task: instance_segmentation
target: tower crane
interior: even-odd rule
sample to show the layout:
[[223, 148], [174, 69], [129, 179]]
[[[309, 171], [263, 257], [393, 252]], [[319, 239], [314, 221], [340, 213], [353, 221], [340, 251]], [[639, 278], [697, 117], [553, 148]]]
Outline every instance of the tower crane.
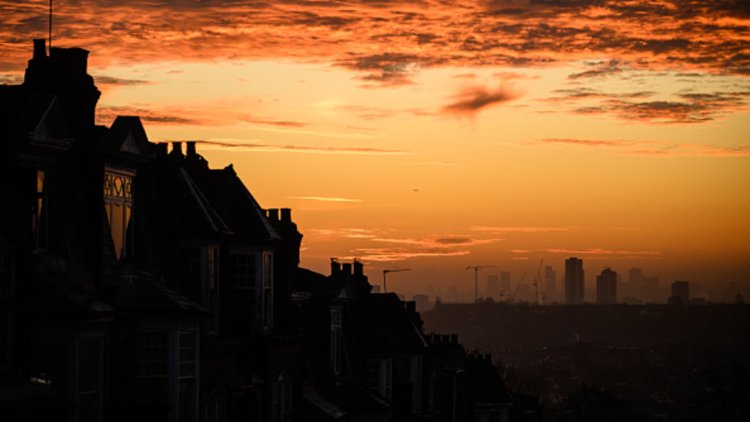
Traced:
[[466, 270], [473, 269], [474, 271], [475, 293], [475, 302], [479, 301], [478, 300], [478, 273], [480, 269], [485, 268], [493, 268], [497, 266], [495, 265], [480, 265], [476, 266], [468, 266], [465, 268]]
[[400, 272], [411, 271], [411, 269], [385, 269], [382, 271], [383, 275], [383, 290], [385, 294], [387, 291], [387, 283], [386, 285], [387, 279], [387, 274], [389, 273]]
[[538, 304], [543, 304], [543, 298], [541, 303], [540, 301], [539, 286], [542, 280], [541, 273], [543, 266], [543, 259], [541, 259], [539, 263], [537, 274], [534, 280], [533, 286], [535, 289], [535, 303]]

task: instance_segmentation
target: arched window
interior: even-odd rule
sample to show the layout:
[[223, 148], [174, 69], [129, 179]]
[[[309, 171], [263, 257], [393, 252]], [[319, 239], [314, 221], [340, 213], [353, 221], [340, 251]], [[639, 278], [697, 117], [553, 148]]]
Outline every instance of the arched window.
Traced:
[[118, 169], [113, 169], [109, 167], [105, 169], [104, 180], [104, 201], [105, 211], [108, 221], [117, 259], [120, 260], [130, 255], [132, 239], [129, 238], [129, 231], [132, 219], [133, 205], [133, 179], [134, 173]]

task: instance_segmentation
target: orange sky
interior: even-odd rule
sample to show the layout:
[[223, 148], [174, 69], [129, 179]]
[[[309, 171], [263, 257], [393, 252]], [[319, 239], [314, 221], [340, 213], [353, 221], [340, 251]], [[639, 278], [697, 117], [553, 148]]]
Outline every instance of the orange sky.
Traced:
[[[54, 44], [90, 49], [90, 70], [103, 92], [97, 121], [109, 125], [117, 114], [141, 114], [152, 141], [202, 140], [199, 150], [216, 167], [231, 163], [264, 207], [290, 207], [304, 235], [302, 265], [325, 272], [329, 257], [360, 257], [373, 281], [380, 282], [382, 268], [412, 268], [411, 272], [394, 274], [390, 287], [407, 295], [422, 291], [443, 295], [451, 284], [469, 293], [474, 286], [467, 265], [492, 264], [531, 279], [541, 258], [562, 273], [562, 260], [574, 254], [584, 259], [588, 285], [605, 265], [623, 274], [633, 265], [662, 277], [663, 285], [678, 278], [705, 283], [750, 280], [750, 110], [750, 10], [743, 1], [606, 1], [558, 0], [477, 2], [165, 0], [56, 0]], [[31, 52], [31, 39], [47, 35], [46, 1], [0, 1], [0, 83], [18, 83]]]

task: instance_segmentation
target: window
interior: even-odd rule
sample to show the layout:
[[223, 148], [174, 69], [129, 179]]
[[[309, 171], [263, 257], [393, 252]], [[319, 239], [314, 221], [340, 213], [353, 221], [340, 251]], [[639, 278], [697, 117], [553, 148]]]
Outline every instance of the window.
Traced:
[[133, 201], [133, 192], [132, 187], [133, 173], [114, 170], [107, 168], [104, 175], [104, 201], [105, 211], [108, 221], [115, 250], [116, 258], [119, 260], [129, 255], [131, 247], [129, 244], [132, 240], [129, 234], [130, 225], [132, 219]]
[[234, 251], [230, 256], [230, 280], [233, 291], [233, 299], [237, 301], [246, 302], [254, 302], [255, 288], [255, 256], [253, 253], [241, 251]]
[[219, 254], [219, 248], [216, 246], [209, 246], [205, 248], [206, 261], [205, 262], [206, 266], [205, 270], [206, 280], [204, 288], [205, 290], [202, 303], [210, 312], [212, 316], [212, 321], [211, 332], [218, 332], [220, 319], [219, 308], [218, 276]]
[[10, 244], [0, 240], [0, 370], [12, 365], [11, 361], [14, 335], [14, 314], [15, 304], [13, 299], [15, 291], [15, 272], [14, 251]]
[[367, 364], [367, 385], [370, 390], [378, 394], [382, 397], [390, 401], [392, 397], [392, 360], [389, 358], [384, 358], [382, 359], [369, 359]]
[[273, 255], [270, 253], [264, 253], [263, 257], [263, 324], [265, 329], [268, 330], [272, 329], [273, 323], [273, 288], [272, 284], [273, 278]]
[[340, 306], [333, 306], [330, 311], [331, 322], [330, 323], [330, 355], [331, 367], [334, 375], [341, 375], [342, 358], [341, 354], [342, 350], [342, 310]]
[[78, 342], [78, 386], [77, 390], [78, 400], [79, 421], [99, 421], [101, 418], [102, 394], [102, 345], [100, 337], [81, 338]]
[[168, 377], [169, 373], [168, 360], [169, 345], [168, 338], [168, 333], [165, 331], [142, 331], [137, 333], [136, 348], [136, 355], [137, 365], [136, 376], [138, 380], [138, 394], [142, 401], [161, 401], [166, 400], [168, 391]]
[[196, 378], [198, 371], [198, 334], [195, 332], [179, 332], [179, 405], [180, 409], [179, 416], [179, 421], [190, 421], [194, 420], [197, 414], [198, 394]]
[[202, 277], [201, 258], [201, 249], [197, 247], [191, 248], [181, 248], [179, 252], [179, 258], [177, 287], [180, 293], [197, 302], [199, 300]]
[[34, 250], [41, 251], [47, 249], [48, 234], [47, 209], [47, 184], [48, 186], [46, 172], [42, 170], [36, 170], [35, 195], [35, 201], [33, 207], [32, 223], [33, 239], [33, 244]]

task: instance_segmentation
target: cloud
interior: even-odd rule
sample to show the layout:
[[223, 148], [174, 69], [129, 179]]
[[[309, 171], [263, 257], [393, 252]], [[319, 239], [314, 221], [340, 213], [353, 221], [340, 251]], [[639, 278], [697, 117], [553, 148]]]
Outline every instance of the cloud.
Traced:
[[588, 259], [637, 259], [641, 260], [646, 259], [663, 259], [662, 251], [636, 250], [616, 250], [600, 248], [568, 249], [570, 248], [549, 248], [544, 250], [544, 252], [555, 254], [560, 254], [574, 256], [584, 256]]
[[[441, 65], [469, 66], [546, 65], [583, 58], [616, 57], [642, 68], [679, 68], [742, 73], [750, 69], [750, 55], [747, 48], [748, 9], [741, 0], [687, 0], [636, 2], [622, 0], [582, 1], [495, 1], [479, 0], [457, 3], [429, 0], [417, 2], [356, 0], [263, 2], [231, 0], [194, 1], [170, 0], [78, 0], [56, 4], [56, 37], [64, 41], [70, 40], [99, 54], [106, 53], [111, 61], [197, 60], [204, 61], [227, 58], [270, 58], [287, 57], [338, 63], [364, 73], [365, 80], [385, 85], [410, 83], [412, 70]], [[46, 30], [46, 0], [15, 1], [0, 0], [0, 13], [4, 23], [0, 41], [9, 48], [1, 66], [19, 67], [28, 54], [27, 40]]]
[[133, 79], [123, 78], [105, 75], [100, 74], [98, 75], [92, 75], [96, 84], [99, 85], [129, 86], [152, 84], [153, 82], [145, 80], [137, 79]]
[[536, 144], [552, 144], [567, 145], [579, 147], [596, 147], [609, 148], [625, 154], [660, 157], [750, 157], [750, 144], [731, 146], [723, 146], [657, 141], [613, 140], [602, 140], [555, 138], [541, 140]]
[[355, 255], [343, 259], [357, 258], [363, 261], [378, 262], [394, 262], [417, 258], [438, 257], [452, 257], [468, 255], [471, 252], [467, 250], [434, 250], [412, 251], [399, 249], [379, 248], [361, 248], [350, 251]]
[[494, 233], [542, 233], [561, 232], [574, 230], [576, 228], [570, 227], [547, 227], [525, 226], [473, 226], [468, 229], [474, 231]]
[[472, 116], [485, 108], [510, 101], [519, 97], [518, 93], [510, 91], [502, 86], [494, 89], [490, 89], [486, 87], [476, 85], [463, 88], [459, 93], [454, 96], [454, 102], [443, 107], [441, 111], [447, 114]]
[[275, 152], [286, 152], [316, 154], [334, 154], [357, 155], [406, 155], [410, 152], [403, 150], [384, 149], [372, 147], [341, 147], [298, 145], [278, 145], [259, 143], [243, 140], [194, 140], [199, 144], [210, 147], [240, 151]]
[[362, 199], [356, 199], [337, 197], [332, 197], [310, 196], [289, 196], [286, 198], [293, 199], [297, 199], [314, 201], [329, 202], [342, 202], [347, 203], [358, 202], [362, 202]]

